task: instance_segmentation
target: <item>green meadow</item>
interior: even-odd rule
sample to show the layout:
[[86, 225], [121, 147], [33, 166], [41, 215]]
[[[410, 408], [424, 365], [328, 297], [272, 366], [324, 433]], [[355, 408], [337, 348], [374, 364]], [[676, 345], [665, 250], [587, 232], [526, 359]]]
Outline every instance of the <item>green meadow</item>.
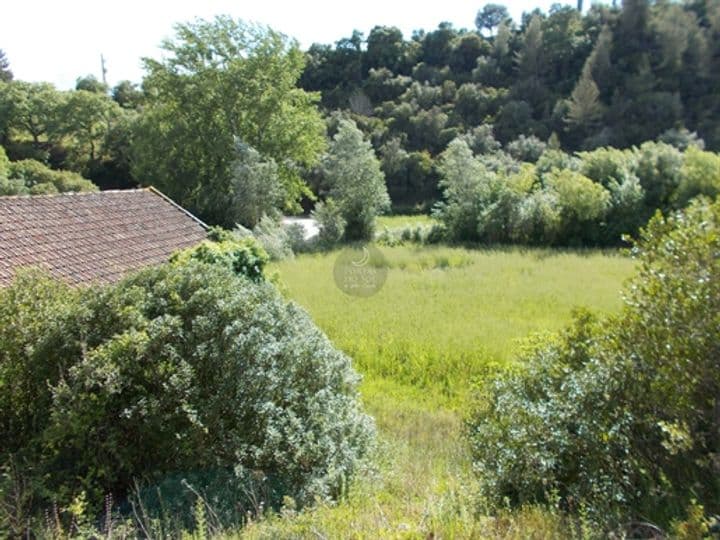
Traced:
[[612, 313], [620, 308], [622, 283], [633, 274], [634, 261], [615, 252], [503, 249], [495, 250], [469, 250], [460, 248], [404, 246], [381, 248], [390, 268], [383, 289], [369, 298], [350, 297], [337, 288], [333, 279], [333, 266], [338, 252], [300, 256], [274, 265], [278, 282], [285, 294], [305, 308], [339, 348], [348, 353], [363, 376], [361, 391], [366, 408], [376, 418], [380, 441], [374, 461], [338, 504], [321, 504], [310, 510], [297, 512], [291, 507], [247, 527], [241, 534], [250, 538], [431, 538], [525, 538], [529, 529], [540, 538], [569, 536], [567, 525], [554, 512], [535, 507], [488, 516], [475, 493], [475, 483], [462, 434], [464, 413], [474, 383], [490, 370], [501, 369], [511, 363], [529, 335], [557, 331], [570, 320], [573, 309], [583, 307], [599, 313]]

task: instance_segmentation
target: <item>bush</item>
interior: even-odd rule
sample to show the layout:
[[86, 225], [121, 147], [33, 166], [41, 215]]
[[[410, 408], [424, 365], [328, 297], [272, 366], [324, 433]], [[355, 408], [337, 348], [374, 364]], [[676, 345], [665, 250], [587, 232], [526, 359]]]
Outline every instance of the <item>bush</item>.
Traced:
[[183, 264], [193, 261], [198, 261], [209, 264], [220, 265], [232, 271], [237, 275], [245, 276], [253, 280], [258, 281], [264, 279], [264, 270], [269, 260], [267, 252], [252, 238], [241, 238], [228, 231], [216, 228], [209, 235], [209, 239], [196, 246], [176, 253], [172, 256], [171, 260], [178, 263]]
[[90, 181], [85, 179], [78, 174], [70, 171], [60, 171], [52, 170], [42, 163], [32, 160], [22, 160], [9, 163], [9, 179], [15, 181], [17, 193], [5, 193], [6, 195], [15, 194], [45, 194], [69, 192], [96, 191], [97, 187]]
[[646, 192], [645, 201], [647, 208], [645, 214], [659, 208], [666, 209], [670, 208], [671, 198], [680, 183], [682, 176], [683, 154], [677, 149], [667, 144], [661, 143], [645, 142], [635, 152], [637, 163], [637, 167], [635, 171], [641, 185]]
[[271, 259], [277, 261], [292, 257], [294, 255], [288, 234], [283, 226], [279, 221], [268, 216], [264, 215], [255, 227], [252, 233], [254, 237], [263, 247]]
[[126, 495], [134, 478], [151, 485], [170, 475], [217, 470], [231, 471], [233, 479], [268, 478], [268, 506], [287, 494], [302, 504], [338, 494], [367, 451], [373, 436], [372, 420], [361, 412], [357, 390], [358, 378], [347, 356], [336, 350], [303, 310], [285, 301], [271, 285], [242, 278], [223, 265], [190, 260], [147, 269], [115, 285], [78, 291], [37, 275], [22, 275], [0, 295], [0, 464], [18, 460], [36, 485], [36, 501], [56, 500], [61, 506], [84, 492], [90, 502], [101, 502], [104, 494]]
[[544, 181], [548, 190], [555, 194], [560, 211], [561, 223], [561, 243], [574, 245], [593, 244], [599, 242], [599, 234], [598, 227], [600, 219], [606, 215], [610, 205], [610, 193], [601, 184], [597, 183], [577, 172], [569, 170], [554, 170], [544, 176]]
[[468, 427], [475, 467], [485, 496], [499, 504], [505, 498], [513, 504], [559, 500], [564, 509], [585, 511], [604, 526], [634, 518], [653, 519], [663, 525], [682, 517], [694, 498], [711, 513], [719, 511], [720, 469], [717, 458], [720, 448], [720, 365], [720, 258], [720, 202], [692, 204], [686, 211], [665, 219], [659, 215], [651, 221], [635, 248], [641, 270], [628, 289], [625, 308], [618, 317], [598, 321], [586, 314], [577, 315], [573, 326], [556, 339], [537, 340], [516, 369], [499, 374], [478, 390], [478, 399]]
[[548, 145], [533, 135], [526, 137], [525, 135], [521, 135], [516, 139], [507, 144], [507, 152], [515, 159], [519, 161], [535, 163], [545, 151]]
[[685, 154], [680, 183], [674, 195], [675, 202], [679, 208], [684, 206], [693, 198], [699, 195], [714, 197], [720, 193], [720, 155], [703, 151], [695, 147], [690, 147]]
[[315, 207], [312, 213], [312, 217], [318, 222], [319, 229], [318, 242], [323, 249], [330, 249], [336, 245], [343, 239], [346, 225], [345, 219], [343, 217], [341, 211], [333, 199], [329, 199], [324, 202], [318, 202]]

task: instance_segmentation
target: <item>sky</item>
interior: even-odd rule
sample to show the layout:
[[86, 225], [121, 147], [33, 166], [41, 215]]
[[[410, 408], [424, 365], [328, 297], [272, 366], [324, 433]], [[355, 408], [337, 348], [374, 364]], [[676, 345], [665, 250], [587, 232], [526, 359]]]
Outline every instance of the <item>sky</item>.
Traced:
[[[219, 14], [228, 14], [234, 17], [265, 24], [298, 40], [304, 49], [314, 42], [332, 43], [358, 29], [366, 34], [375, 25], [398, 26], [408, 39], [415, 29], [433, 30], [440, 22], [448, 21], [458, 28], [473, 28], [476, 12], [486, 1], [451, 0], [429, 1], [356, 0], [352, 2], [325, 0], [284, 1], [276, 0], [172, 0], [168, 1], [146, 0], [26, 0], [6, 2], [0, 18], [0, 49], [4, 50], [16, 79], [31, 81], [49, 81], [61, 89], [73, 88], [77, 77], [92, 74], [101, 79], [100, 55], [105, 57], [108, 82], [111, 86], [123, 79], [140, 82], [142, 77], [141, 57], [160, 57], [158, 46], [162, 39], [173, 35], [173, 24], [199, 18], [210, 19]], [[519, 22], [522, 13], [538, 7], [546, 12], [553, 3], [576, 5], [576, 1], [548, 0], [491, 0], [506, 5], [514, 19]]]

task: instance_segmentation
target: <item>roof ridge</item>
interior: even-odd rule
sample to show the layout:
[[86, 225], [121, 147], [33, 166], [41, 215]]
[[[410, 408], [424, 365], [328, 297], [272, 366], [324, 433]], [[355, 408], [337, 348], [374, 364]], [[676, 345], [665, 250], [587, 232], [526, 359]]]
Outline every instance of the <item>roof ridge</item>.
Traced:
[[80, 196], [104, 194], [111, 194], [135, 192], [150, 191], [152, 192], [156, 188], [144, 187], [139, 188], [118, 189], [106, 190], [88, 191], [68, 192], [64, 192], [45, 194], [27, 194], [5, 195], [0, 195], [0, 200], [13, 199], [48, 198], [72, 196]]

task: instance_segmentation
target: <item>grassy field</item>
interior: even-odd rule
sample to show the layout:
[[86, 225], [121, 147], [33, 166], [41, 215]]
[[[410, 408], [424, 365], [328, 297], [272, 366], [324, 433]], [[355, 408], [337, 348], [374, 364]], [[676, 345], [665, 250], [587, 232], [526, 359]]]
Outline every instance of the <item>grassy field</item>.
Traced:
[[393, 215], [381, 216], [377, 218], [376, 229], [381, 232], [384, 228], [393, 229], [399, 229], [407, 227], [425, 226], [437, 223], [438, 222], [428, 215], [422, 214], [417, 215]]
[[367, 410], [376, 418], [381, 438], [374, 464], [353, 484], [344, 500], [336, 505], [323, 505], [298, 513], [291, 509], [248, 526], [241, 534], [249, 538], [431, 538], [529, 538], [569, 537], [568, 528], [555, 513], [533, 508], [488, 517], [475, 493], [475, 484], [462, 436], [462, 418], [472, 381], [494, 366], [501, 367], [512, 361], [523, 339], [531, 333], [556, 331], [569, 321], [573, 307], [583, 306], [602, 313], [619, 309], [622, 282], [633, 273], [633, 261], [611, 253], [507, 250], [475, 251], [442, 247], [382, 248], [390, 268], [384, 288], [371, 298], [351, 298], [336, 288], [331, 274], [337, 253], [301, 256], [275, 265], [283, 292], [306, 308], [337, 346], [351, 355], [364, 380], [361, 390]]

